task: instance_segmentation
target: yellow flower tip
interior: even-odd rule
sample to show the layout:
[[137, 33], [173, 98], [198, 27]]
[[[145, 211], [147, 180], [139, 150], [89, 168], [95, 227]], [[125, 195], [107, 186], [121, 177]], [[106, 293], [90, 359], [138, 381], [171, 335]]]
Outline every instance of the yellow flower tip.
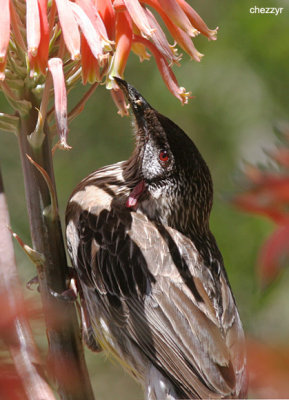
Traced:
[[198, 53], [198, 57], [199, 59], [197, 60], [199, 63], [204, 56], [205, 55], [199, 52]]
[[149, 33], [150, 37], [151, 36], [156, 32], [157, 32], [157, 29], [155, 28], [150, 28]]
[[0, 64], [3, 64], [5, 62], [6, 54], [2, 54], [4, 53], [0, 54]]
[[109, 56], [109, 55], [107, 52], [106, 54], [100, 55], [98, 59], [99, 65], [101, 67], [103, 67], [105, 64]]
[[34, 79], [35, 80], [36, 79], [38, 75], [37, 71], [36, 71], [33, 69], [31, 69], [29, 75], [30, 79]]
[[68, 151], [72, 149], [72, 147], [68, 145], [65, 139], [63, 138], [60, 140], [61, 141], [57, 143], [57, 147], [61, 150]]
[[149, 61], [151, 57], [152, 56], [148, 53], [146, 53], [142, 55], [139, 55], [139, 60], [141, 63], [145, 61]]
[[180, 87], [179, 90], [179, 98], [182, 104], [182, 105], [187, 104], [188, 104], [189, 99], [193, 98], [192, 93], [190, 91], [186, 92], [186, 89], [184, 87]]
[[181, 61], [183, 56], [182, 52], [180, 55], [176, 54], [174, 56], [173, 60], [169, 63], [169, 67], [172, 67], [170, 66], [175, 65], [179, 67], [181, 66]]
[[193, 55], [191, 55], [190, 59], [193, 60], [198, 61], [196, 62], [201, 62], [201, 60], [204, 56], [205, 55], [199, 52], [200, 51], [195, 51]]
[[77, 61], [81, 59], [81, 53], [78, 51], [74, 52], [76, 53], [71, 54], [71, 58], [73, 61]]
[[114, 41], [110, 41], [102, 40], [102, 48], [104, 52], [108, 53], [113, 51], [113, 47], [115, 46], [115, 42]]
[[210, 30], [209, 32], [209, 36], [208, 40], [213, 40], [213, 41], [217, 40], [217, 35], [219, 27], [216, 27], [214, 30]]
[[188, 35], [193, 38], [199, 35], [200, 32], [196, 29], [192, 27], [187, 31], [187, 33]]
[[111, 90], [113, 89], [116, 90], [118, 89], [118, 87], [114, 79], [114, 76], [122, 78], [124, 77], [121, 77], [117, 74], [111, 74], [107, 77], [106, 84], [106, 89]]
[[51, 151], [52, 152], [52, 156], [54, 156], [57, 149], [63, 150], [64, 151], [68, 151], [72, 149], [72, 147], [68, 145], [66, 141], [64, 140], [60, 140], [62, 141], [58, 141], [53, 147]]
[[28, 53], [29, 57], [36, 57], [38, 52], [38, 48], [36, 47], [32, 47], [28, 49]]

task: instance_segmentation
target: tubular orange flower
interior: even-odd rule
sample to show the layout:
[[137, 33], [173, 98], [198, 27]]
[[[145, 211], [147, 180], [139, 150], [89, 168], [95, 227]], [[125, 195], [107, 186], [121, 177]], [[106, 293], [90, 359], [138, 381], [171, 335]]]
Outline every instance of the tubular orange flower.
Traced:
[[88, 82], [92, 84], [93, 83], [101, 80], [100, 68], [98, 60], [95, 58], [88, 44], [84, 35], [81, 35], [81, 43], [82, 77], [82, 81], [84, 85]]
[[114, 80], [115, 75], [117, 77], [123, 78], [124, 71], [129, 54], [131, 49], [132, 41], [132, 22], [128, 12], [124, 11], [125, 12], [118, 12], [116, 16], [116, 26], [115, 51], [109, 72], [108, 82], [107, 87], [117, 89], [117, 86]]
[[68, 50], [70, 53], [73, 60], [80, 58], [80, 34], [78, 28], [71, 6], [70, 2], [67, 0], [55, 0], [57, 7], [59, 18], [60, 23], [64, 40]]
[[6, 61], [6, 55], [9, 43], [10, 33], [10, 15], [9, 0], [0, 0], [1, 11], [0, 16], [0, 81], [4, 80], [5, 76], [4, 73]]
[[87, 16], [92, 24], [96, 32], [99, 36], [101, 41], [103, 42], [102, 44], [104, 49], [108, 51], [112, 51], [111, 42], [108, 37], [106, 27], [96, 8], [93, 3], [85, 1], [86, 0], [77, 0], [76, 2]]
[[211, 40], [216, 40], [217, 31], [217, 27], [215, 30], [210, 30], [207, 26], [203, 20], [195, 10], [184, 0], [177, 0], [177, 1], [183, 10], [193, 26], [201, 33], [205, 36], [206, 36]]
[[38, 4], [37, 0], [26, 0], [26, 16], [27, 36], [28, 52], [28, 56], [36, 56], [38, 49], [40, 41], [40, 20], [39, 13]]
[[179, 57], [177, 57], [176, 53], [173, 49], [173, 46], [169, 45], [168, 41], [165, 35], [153, 14], [152, 13], [149, 9], [145, 9], [146, 14], [149, 22], [151, 26], [154, 30], [151, 37], [153, 42], [159, 51], [171, 62], [173, 62], [178, 63], [179, 59]]
[[165, 58], [161, 53], [151, 42], [146, 39], [139, 36], [133, 35], [133, 41], [135, 42], [144, 44], [153, 54], [156, 60], [158, 68], [161, 74], [163, 79], [171, 93], [180, 100], [182, 104], [186, 104], [191, 96], [191, 93], [185, 91], [185, 88], [179, 86], [175, 76], [169, 66]]
[[132, 19], [136, 25], [140, 30], [144, 36], [146, 36], [150, 37], [153, 31], [149, 23], [149, 21], [145, 12], [138, 0], [123, 0], [126, 7]]
[[176, 26], [180, 28], [190, 36], [195, 37], [198, 33], [198, 31], [193, 27], [188, 18], [176, 0], [158, 0], [158, 1], [165, 12]]
[[110, 40], [114, 40], [115, 38], [115, 13], [111, 0], [95, 0], [96, 2], [96, 7], [99, 13], [99, 14], [103, 21], [106, 28], [107, 33]]
[[176, 41], [179, 45], [186, 53], [190, 55], [191, 58], [199, 62], [203, 56], [195, 47], [189, 35], [184, 31], [172, 23], [169, 18], [165, 15], [163, 17], [166, 24], [170, 32], [175, 39]]
[[94, 56], [99, 61], [100, 65], [101, 65], [105, 56], [103, 52], [100, 35], [95, 30], [93, 25], [89, 18], [80, 6], [75, 3], [70, 3], [75, 16], [76, 20], [80, 27], [82, 32], [85, 37]]
[[149, 5], [155, 9], [159, 14], [163, 20], [172, 36], [184, 51], [189, 54], [191, 58], [197, 60], [195, 61], [200, 61], [203, 55], [196, 49], [188, 33], [179, 27], [171, 20], [166, 11], [166, 9], [162, 8], [157, 0], [143, 0], [142, 2]]
[[49, 26], [47, 16], [47, 0], [38, 0], [37, 6], [39, 9], [40, 34], [40, 39], [36, 53], [37, 54], [33, 54], [33, 52], [28, 52], [29, 60], [29, 66], [31, 70], [31, 74], [38, 73], [46, 74], [47, 64], [48, 60], [49, 46]]

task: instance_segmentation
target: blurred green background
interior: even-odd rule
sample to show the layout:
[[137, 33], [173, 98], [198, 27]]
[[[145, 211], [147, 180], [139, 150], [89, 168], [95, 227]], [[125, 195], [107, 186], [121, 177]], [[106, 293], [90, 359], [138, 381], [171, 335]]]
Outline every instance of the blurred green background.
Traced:
[[[238, 2], [226, 0], [189, 0], [211, 28], [219, 26], [218, 41], [209, 43], [204, 37], [197, 37], [194, 44], [205, 56], [201, 63], [192, 62], [185, 56], [181, 67], [174, 69], [180, 85], [191, 91], [195, 97], [184, 107], [169, 93], [160, 77], [154, 60], [140, 64], [136, 56], [130, 56], [124, 77], [136, 87], [153, 106], [173, 120], [188, 133], [195, 142], [211, 169], [215, 186], [215, 200], [211, 220], [211, 228], [219, 244], [247, 334], [267, 342], [287, 343], [289, 332], [289, 308], [287, 295], [289, 280], [289, 274], [285, 272], [274, 287], [266, 291], [260, 289], [256, 276], [256, 258], [261, 245], [275, 227], [264, 219], [241, 213], [229, 204], [230, 196], [239, 190], [239, 177], [244, 159], [253, 163], [266, 162], [265, 151], [275, 146], [277, 139], [274, 133], [274, 127], [289, 121], [288, 108], [289, 78], [289, 4], [287, 0], [243, 0]], [[101, 166], [128, 158], [133, 147], [130, 119], [118, 116], [108, 91], [102, 85], [97, 90], [80, 116], [70, 125], [69, 144], [74, 148], [69, 152], [55, 152], [55, 169], [62, 218], [68, 197], [76, 184], [89, 173]], [[11, 216], [11, 226], [25, 242], [30, 243], [24, 196], [24, 191], [16, 138], [11, 134], [0, 132], [0, 157]], [[87, 352], [88, 363], [98, 400], [108, 400], [115, 398], [126, 400], [143, 398], [140, 389], [119, 367], [107, 360], [104, 355], [94, 355]], [[20, 249], [15, 245], [20, 276], [24, 283], [34, 275], [35, 271]], [[255, 5], [259, 7], [285, 7], [280, 15], [255, 15], [248, 12]], [[81, 87], [69, 95], [69, 107], [73, 107], [84, 91]], [[42, 330], [38, 329], [36, 333], [41, 340]], [[7, 108], [1, 99], [1, 111]]]

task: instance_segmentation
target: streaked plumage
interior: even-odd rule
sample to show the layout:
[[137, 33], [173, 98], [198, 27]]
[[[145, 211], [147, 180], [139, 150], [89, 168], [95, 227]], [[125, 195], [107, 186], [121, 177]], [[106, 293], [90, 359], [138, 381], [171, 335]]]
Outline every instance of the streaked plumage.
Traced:
[[66, 214], [68, 250], [79, 277], [82, 292], [84, 321], [88, 333], [87, 342], [96, 350], [102, 347], [112, 352], [144, 386], [146, 400], [167, 400], [191, 398], [223, 398], [244, 397], [246, 393], [246, 367], [243, 330], [223, 264], [223, 260], [209, 227], [209, 216], [212, 204], [212, 184], [209, 170], [193, 142], [171, 121], [154, 110], [133, 87], [118, 78], [118, 83], [130, 102], [135, 118], [136, 145], [134, 153], [129, 160], [99, 169], [83, 180], [75, 189], [69, 201]]

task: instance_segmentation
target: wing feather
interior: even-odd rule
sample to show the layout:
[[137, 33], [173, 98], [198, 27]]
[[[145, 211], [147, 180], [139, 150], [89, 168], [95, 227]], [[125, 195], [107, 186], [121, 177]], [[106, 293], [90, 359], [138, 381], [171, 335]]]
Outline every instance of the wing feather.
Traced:
[[[216, 282], [216, 277], [203, 262], [190, 239], [171, 228], [157, 225], [149, 221], [144, 215], [129, 211], [123, 207], [113, 209], [100, 207], [80, 211], [75, 223], [80, 238], [75, 266], [81, 274], [88, 275], [83, 283], [92, 289], [83, 291], [88, 294], [87, 302], [98, 302], [98, 306], [87, 307], [95, 314], [89, 317], [95, 320], [105, 317], [115, 336], [119, 336], [119, 341], [133, 343], [158, 368], [190, 397], [214, 398], [236, 396], [241, 390], [243, 379], [245, 356], [242, 348], [243, 334], [241, 324], [231, 291], [222, 272]], [[222, 307], [218, 307], [217, 296], [221, 297]], [[68, 243], [73, 241], [68, 232]]]

